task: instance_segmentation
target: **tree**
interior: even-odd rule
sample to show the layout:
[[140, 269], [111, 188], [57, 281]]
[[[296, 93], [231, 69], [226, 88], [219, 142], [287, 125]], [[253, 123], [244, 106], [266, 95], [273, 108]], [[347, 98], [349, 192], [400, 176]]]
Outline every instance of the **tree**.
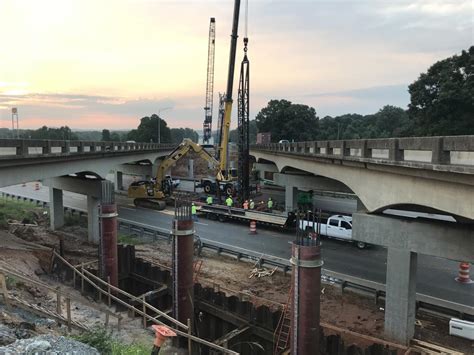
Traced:
[[171, 143], [171, 134], [170, 129], [167, 125], [166, 121], [162, 119], [158, 119], [158, 115], [154, 114], [150, 117], [146, 116], [141, 119], [140, 124], [137, 129], [130, 131], [127, 135], [127, 140], [133, 140], [137, 142], [158, 142], [158, 120], [160, 123], [160, 138], [161, 143]]
[[103, 129], [102, 132], [102, 139], [100, 140], [105, 141], [111, 141], [111, 134], [109, 130], [107, 129]]
[[306, 105], [298, 104], [294, 104], [286, 100], [272, 100], [256, 115], [256, 123], [259, 132], [271, 132], [272, 141], [278, 141], [282, 139], [293, 140], [298, 141], [315, 140], [318, 130], [318, 119], [315, 109]]
[[[257, 129], [257, 125], [256, 120], [250, 120], [249, 123], [249, 142], [250, 144], [254, 144], [256, 143]], [[229, 132], [229, 141], [232, 142], [238, 143], [238, 129], [234, 129]]]
[[426, 73], [422, 73], [418, 79], [408, 87], [411, 97], [411, 101], [409, 105], [409, 114], [416, 128], [416, 135], [445, 135], [474, 134], [474, 45], [466, 51], [462, 51], [460, 55], [455, 55], [451, 57], [437, 62], [430, 67]]
[[194, 130], [189, 128], [171, 128], [171, 143], [178, 143], [178, 144], [182, 142], [184, 138], [189, 138], [193, 141], [197, 143], [199, 138], [199, 134]]

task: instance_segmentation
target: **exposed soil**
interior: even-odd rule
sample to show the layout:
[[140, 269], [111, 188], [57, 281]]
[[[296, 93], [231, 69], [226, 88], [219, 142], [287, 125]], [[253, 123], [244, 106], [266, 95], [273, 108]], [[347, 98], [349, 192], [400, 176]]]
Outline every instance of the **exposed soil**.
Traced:
[[[78, 227], [68, 227], [60, 232], [51, 232], [43, 226], [13, 226], [10, 231], [0, 231], [0, 265], [17, 271], [55, 287], [60, 286], [79, 297], [80, 293], [70, 287], [62, 285], [46, 273], [49, 267], [51, 253], [47, 250], [53, 247], [59, 250], [59, 240], [63, 237], [65, 257], [74, 264], [97, 259], [97, 247], [87, 242], [86, 231]], [[247, 262], [238, 262], [233, 258], [204, 251], [199, 260], [203, 261], [197, 281], [203, 285], [217, 288], [229, 294], [241, 294], [257, 304], [264, 304], [276, 308], [287, 302], [290, 280], [290, 276], [277, 271], [270, 276], [248, 278], [255, 265]], [[349, 292], [342, 293], [338, 286], [323, 282], [321, 293], [321, 321], [351, 331], [383, 339], [384, 312], [383, 308], [375, 304], [373, 299]], [[466, 340], [447, 335], [448, 331], [447, 320], [424, 315], [420, 315], [416, 330], [417, 338], [464, 351], [468, 353], [474, 349], [472, 343]], [[164, 242], [136, 245], [136, 256], [170, 267], [170, 245]], [[31, 302], [39, 303], [52, 310], [56, 307], [56, 295], [17, 283], [12, 292]], [[139, 318], [132, 320], [123, 314], [123, 331], [116, 335], [127, 342], [136, 341], [151, 342], [153, 337], [150, 332], [141, 328]], [[89, 325], [101, 325], [104, 321], [104, 314], [80, 304], [73, 303], [72, 312], [74, 318]], [[14, 327], [25, 321], [22, 312], [11, 314], [4, 309], [0, 309], [0, 322]], [[63, 328], [58, 328], [47, 322], [42, 326], [40, 321], [34, 333], [50, 332], [59, 334], [64, 332]], [[350, 340], [356, 344], [358, 340]]]

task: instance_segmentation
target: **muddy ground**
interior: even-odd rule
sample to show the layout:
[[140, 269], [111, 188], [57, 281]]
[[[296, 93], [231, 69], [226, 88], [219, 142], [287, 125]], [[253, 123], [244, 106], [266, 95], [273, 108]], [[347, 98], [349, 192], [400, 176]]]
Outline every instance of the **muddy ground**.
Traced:
[[[52, 232], [43, 226], [34, 227], [30, 226], [11, 225], [8, 231], [0, 229], [0, 266], [11, 268], [55, 287], [61, 285], [45, 272], [49, 269], [50, 255], [44, 247], [59, 249], [59, 240], [63, 237], [65, 256], [73, 265], [97, 259], [97, 247], [87, 242], [86, 229], [79, 227], [67, 227], [59, 232]], [[287, 302], [290, 280], [290, 275], [277, 271], [272, 275], [259, 278], [249, 277], [254, 267], [253, 263], [239, 262], [232, 258], [204, 251], [202, 256], [196, 259], [203, 261], [197, 281], [206, 286], [216, 287], [229, 294], [242, 293], [257, 304], [264, 304], [277, 308]], [[349, 292], [342, 293], [339, 286], [329, 283], [323, 283], [321, 290], [321, 321], [351, 331], [383, 339], [384, 310], [381, 306], [375, 304], [374, 299]], [[450, 346], [469, 353], [474, 349], [472, 343], [464, 340], [447, 335], [448, 329], [447, 320], [431, 316], [419, 315], [418, 324], [416, 330], [417, 338], [430, 341], [446, 346]], [[136, 256], [170, 267], [170, 246], [166, 241], [136, 245]], [[13, 292], [29, 301], [39, 303], [51, 309], [55, 309], [55, 295], [20, 284], [13, 285]], [[141, 329], [140, 319], [131, 320], [124, 314], [124, 331], [116, 335], [127, 342], [133, 341], [149, 342], [152, 338], [151, 332]], [[92, 309], [80, 304], [73, 304], [73, 318], [85, 322], [89, 325], [103, 324], [104, 316]], [[2, 304], [0, 311], [0, 323], [12, 324], [21, 322], [21, 315], [8, 313]], [[48, 322], [43, 326], [38, 326], [36, 332], [65, 332], [60, 328], [54, 328]], [[60, 286], [80, 296], [78, 292], [69, 287], [62, 285]]]

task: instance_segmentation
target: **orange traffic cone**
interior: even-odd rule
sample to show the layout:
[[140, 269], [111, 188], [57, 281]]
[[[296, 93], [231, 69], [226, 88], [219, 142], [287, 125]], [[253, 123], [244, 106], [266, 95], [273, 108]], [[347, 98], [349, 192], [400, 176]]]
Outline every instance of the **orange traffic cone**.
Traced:
[[470, 270], [470, 264], [467, 262], [461, 262], [459, 266], [459, 269], [458, 276], [455, 280], [463, 284], [469, 284], [473, 282], [470, 278], [469, 272]]
[[250, 227], [249, 234], [257, 234], [256, 225], [256, 221], [252, 220], [250, 223]]

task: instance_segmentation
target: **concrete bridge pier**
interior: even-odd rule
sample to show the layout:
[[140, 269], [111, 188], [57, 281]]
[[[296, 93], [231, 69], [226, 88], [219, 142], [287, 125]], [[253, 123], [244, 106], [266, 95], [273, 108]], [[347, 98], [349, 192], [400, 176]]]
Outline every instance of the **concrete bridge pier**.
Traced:
[[414, 334], [415, 326], [417, 253], [453, 260], [465, 260], [469, 262], [474, 262], [474, 230], [472, 224], [465, 224], [436, 221], [421, 221], [373, 215], [362, 213], [354, 213], [353, 218], [353, 238], [359, 241], [382, 246], [387, 248], [387, 266], [385, 312], [385, 332], [389, 338], [402, 344], [408, 345]]
[[286, 185], [285, 188], [285, 212], [291, 212], [297, 209], [297, 201], [298, 189], [296, 186]]
[[43, 184], [50, 187], [50, 199], [51, 229], [61, 228], [64, 224], [63, 195], [63, 190], [79, 193], [87, 196], [88, 231], [88, 240], [93, 243], [98, 244], [100, 240], [99, 215], [99, 208], [102, 201], [102, 197], [104, 192], [110, 193], [109, 189], [113, 189], [113, 183], [99, 179], [87, 179], [76, 177], [54, 177], [56, 178], [45, 179]]
[[114, 181], [115, 189], [116, 191], [120, 191], [124, 190], [123, 185], [123, 172], [118, 170], [115, 170], [114, 173]]
[[92, 195], [87, 195], [87, 202], [88, 224], [88, 241], [95, 244], [99, 243], [100, 238], [99, 227], [99, 198]]
[[387, 255], [386, 303], [385, 312], [385, 332], [390, 338], [405, 343], [414, 337], [414, 327], [416, 311], [416, 289], [417, 253], [411, 252], [409, 250], [389, 247]]
[[50, 229], [55, 230], [64, 226], [64, 213], [63, 196], [63, 192], [61, 189], [57, 189], [49, 186], [50, 215]]

